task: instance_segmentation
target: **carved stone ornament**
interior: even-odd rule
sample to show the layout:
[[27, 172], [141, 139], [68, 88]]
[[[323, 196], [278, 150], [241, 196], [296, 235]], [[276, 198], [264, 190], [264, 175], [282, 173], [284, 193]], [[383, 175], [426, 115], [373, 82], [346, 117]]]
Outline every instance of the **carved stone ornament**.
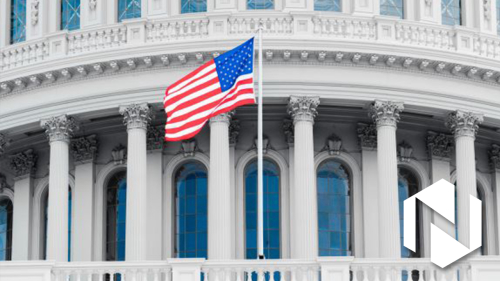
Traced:
[[147, 133], [147, 150], [150, 151], [161, 150], [163, 149], [164, 141], [164, 135], [160, 130], [159, 128], [152, 126], [148, 126]]
[[7, 184], [6, 179], [4, 176], [0, 175], [0, 194], [3, 193], [4, 189], [5, 189], [9, 188]]
[[[268, 137], [264, 136], [263, 137], [262, 144], [263, 144], [262, 148], [263, 154], [267, 154], [268, 150], [270, 146], [270, 142]], [[258, 146], [258, 137], [255, 137], [254, 140], [254, 144], [252, 148], [256, 150], [257, 150]]]
[[94, 133], [93, 135], [91, 135], [74, 139], [71, 142], [71, 150], [75, 163], [87, 163], [92, 161], [97, 157], [98, 144], [97, 137]]
[[235, 146], [238, 141], [240, 130], [240, 121], [236, 119], [233, 118], [230, 123], [229, 130], [229, 144]]
[[120, 114], [122, 114], [124, 118], [124, 124], [127, 126], [127, 130], [134, 129], [142, 129], [146, 130], [148, 125], [152, 119], [152, 113], [150, 107], [146, 102], [141, 104], [134, 104], [126, 106], [121, 106], [119, 110]]
[[377, 147], [377, 134], [376, 125], [374, 124], [366, 124], [360, 123], [357, 130], [359, 141], [361, 147], [364, 148], [376, 149]]
[[127, 148], [123, 145], [121, 143], [113, 149], [111, 153], [112, 154], [112, 158], [115, 165], [121, 165], [125, 163], [127, 158]]
[[342, 144], [342, 140], [337, 136], [335, 135], [331, 135], [327, 140], [327, 144], [326, 144], [330, 155], [339, 155], [341, 150]]
[[3, 134], [0, 134], [0, 156], [5, 152], [5, 148], [10, 144], [10, 140]]
[[63, 115], [59, 116], [53, 117], [46, 119], [41, 120], [41, 127], [45, 129], [46, 134], [50, 142], [59, 141], [64, 141], [69, 142], [70, 138], [73, 136], [74, 132], [78, 130], [78, 127], [75, 119], [67, 115]]
[[218, 122], [224, 122], [230, 125], [230, 123], [231, 119], [234, 114], [234, 111], [230, 111], [230, 112], [219, 114], [215, 116], [210, 118], [210, 121], [209, 119], [210, 124]]
[[291, 96], [289, 102], [287, 111], [293, 119], [294, 125], [296, 122], [303, 121], [314, 122], [314, 119], [317, 115], [317, 108], [320, 103], [319, 97], [297, 96]]
[[425, 2], [426, 6], [430, 6], [431, 5], [433, 0], [425, 0]]
[[446, 125], [454, 135], [456, 137], [461, 137], [463, 136], [475, 138], [480, 125], [483, 121], [483, 115], [481, 114], [459, 110], [452, 112], [447, 116]]
[[494, 169], [500, 170], [500, 145], [496, 144], [493, 144], [491, 149], [489, 153], [490, 155], [490, 157], [491, 163]]
[[14, 173], [16, 177], [20, 177], [32, 175], [36, 172], [36, 163], [38, 159], [37, 155], [32, 148], [27, 150], [10, 156], [10, 167]]
[[453, 136], [447, 134], [434, 132], [430, 131], [427, 136], [427, 148], [430, 156], [435, 157], [449, 159], [451, 156], [453, 150], [454, 144]]
[[91, 11], [92, 9], [92, 11], [96, 9], [97, 4], [97, 0], [90, 0], [89, 3], [89, 7]]
[[39, 17], [39, 12], [40, 0], [32, 0], [31, 5], [31, 22], [32, 26], [33, 26], [37, 25]]
[[181, 145], [181, 149], [184, 157], [192, 157], [194, 156], [197, 149], [197, 144], [195, 139], [188, 139], [190, 140], [186, 140], [182, 141]]
[[391, 126], [396, 127], [397, 123], [400, 118], [400, 114], [404, 109], [403, 103], [399, 102], [385, 101], [376, 100], [372, 105], [369, 114], [378, 127], [383, 126]]
[[413, 149], [411, 145], [410, 145], [405, 141], [404, 141], [398, 145], [398, 153], [401, 161], [404, 162], [409, 162], [411, 158], [413, 153]]
[[483, 0], [483, 4], [484, 18], [486, 21], [490, 21], [491, 19], [491, 0]]
[[294, 144], [294, 125], [292, 120], [288, 118], [285, 118], [283, 122], [283, 130], [287, 144]]

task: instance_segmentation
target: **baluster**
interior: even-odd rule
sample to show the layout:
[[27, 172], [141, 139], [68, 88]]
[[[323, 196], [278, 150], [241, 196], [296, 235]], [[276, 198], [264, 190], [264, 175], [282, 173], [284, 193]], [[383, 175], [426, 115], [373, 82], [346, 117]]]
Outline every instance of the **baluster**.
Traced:
[[251, 269], [247, 269], [246, 273], [247, 275], [247, 281], [251, 281], [252, 279], [252, 274], [253, 270]]
[[358, 267], [354, 266], [351, 267], [352, 281], [358, 281]]
[[291, 268], [291, 281], [297, 281], [297, 269], [293, 268]]
[[381, 268], [377, 266], [375, 267], [373, 267], [374, 275], [374, 281], [380, 281], [380, 272]]
[[243, 281], [242, 278], [242, 273], [241, 268], [240, 270], [239, 268], [235, 270], [236, 277], [236, 281]]
[[391, 281], [391, 268], [389, 267], [384, 267], [384, 280], [387, 281]]
[[363, 275], [363, 281], [369, 281], [368, 276], [368, 268], [366, 267], [362, 269]]

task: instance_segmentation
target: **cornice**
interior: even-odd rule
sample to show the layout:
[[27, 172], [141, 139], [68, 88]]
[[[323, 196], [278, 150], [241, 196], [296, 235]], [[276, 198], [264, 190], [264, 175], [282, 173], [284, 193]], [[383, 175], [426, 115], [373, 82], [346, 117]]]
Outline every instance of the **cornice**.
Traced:
[[[372, 53], [330, 51], [288, 50], [282, 50], [268, 49], [263, 51], [265, 55], [264, 64], [299, 65], [312, 65], [336, 67], [343, 66], [383, 69], [389, 71], [399, 71], [425, 74], [500, 87], [500, 72], [485, 68], [443, 61], [403, 56]], [[167, 54], [151, 56], [133, 57], [78, 65], [16, 78], [11, 80], [0, 82], [0, 99], [47, 87], [52, 87], [63, 84], [94, 79], [100, 79], [111, 76], [129, 74], [133, 72], [139, 72], [158, 71], [166, 69], [172, 69], [193, 68], [217, 56], [225, 51], [215, 50], [210, 52], [194, 52]]]

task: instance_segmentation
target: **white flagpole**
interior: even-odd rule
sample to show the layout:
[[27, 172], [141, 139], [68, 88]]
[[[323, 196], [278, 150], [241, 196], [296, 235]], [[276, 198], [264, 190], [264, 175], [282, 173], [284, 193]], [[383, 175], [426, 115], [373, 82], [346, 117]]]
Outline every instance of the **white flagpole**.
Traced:
[[259, 70], [258, 89], [258, 143], [257, 147], [258, 153], [258, 187], [257, 191], [258, 199], [258, 203], [257, 207], [258, 211], [257, 239], [258, 255], [258, 259], [264, 259], [264, 221], [263, 178], [263, 105], [262, 98], [263, 94], [262, 79], [263, 81], [262, 63], [263, 59], [262, 54], [262, 32], [263, 28], [262, 23], [259, 23], [258, 38], [259, 36], [258, 57]]

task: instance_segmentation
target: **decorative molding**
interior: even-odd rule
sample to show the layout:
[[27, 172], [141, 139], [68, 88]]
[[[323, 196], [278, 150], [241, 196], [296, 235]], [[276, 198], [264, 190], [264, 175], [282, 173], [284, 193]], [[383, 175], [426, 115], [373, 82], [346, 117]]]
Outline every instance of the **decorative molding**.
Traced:
[[376, 149], [377, 147], [377, 132], [376, 125], [372, 123], [373, 124], [370, 124], [358, 123], [357, 134], [358, 132], [359, 143], [362, 148]]
[[293, 122], [290, 118], [286, 118], [283, 120], [283, 124], [282, 127], [286, 142], [290, 145], [294, 144], [294, 126]]
[[119, 112], [123, 116], [124, 120], [124, 124], [127, 126], [127, 130], [134, 129], [142, 129], [146, 130], [148, 126], [152, 119], [152, 112], [150, 106], [146, 103], [139, 104], [133, 104], [125, 106], [120, 106]]
[[491, 162], [493, 168], [497, 170], [500, 170], [500, 145], [498, 144], [492, 144], [492, 146], [489, 152], [489, 154]]
[[73, 117], [66, 115], [59, 115], [61, 116], [56, 116], [46, 119], [42, 119], [41, 123], [41, 127], [44, 129], [47, 136], [50, 142], [59, 141], [63, 141], [68, 142], [73, 135], [78, 129], [78, 125]]
[[164, 140], [164, 133], [157, 127], [149, 125], [147, 129], [147, 150], [150, 151], [159, 151], [163, 150]]
[[34, 175], [36, 171], [36, 164], [38, 159], [38, 155], [34, 151], [33, 149], [29, 149], [24, 151], [10, 156], [10, 169], [14, 172], [15, 176], [23, 178], [27, 176]]
[[342, 139], [334, 134], [333, 134], [327, 139], [326, 144], [326, 146], [330, 155], [339, 155], [341, 151], [342, 145]]
[[411, 158], [413, 153], [413, 149], [412, 146], [405, 141], [404, 141], [398, 145], [398, 154], [401, 162], [409, 162]]
[[490, 21], [491, 19], [491, 0], [483, 0], [483, 6], [484, 18], [486, 21]]
[[196, 139], [188, 139], [190, 140], [185, 140], [181, 142], [181, 150], [184, 157], [194, 157], [195, 154], [198, 148], [197, 149], [197, 144]]
[[[263, 144], [262, 148], [263, 154], [267, 154], [268, 151], [270, 147], [270, 142], [268, 137], [267, 136], [263, 136]], [[254, 139], [254, 143], [252, 147], [253, 150], [257, 150], [258, 146], [258, 137], [255, 137]]]
[[81, 164], [88, 163], [94, 161], [97, 155], [98, 147], [98, 143], [97, 136], [94, 134], [91, 135], [72, 139], [71, 144], [71, 152], [73, 156], [74, 162], [77, 164]]
[[447, 117], [446, 121], [446, 125], [454, 135], [455, 138], [465, 136], [475, 138], [480, 125], [484, 119], [482, 114], [471, 112], [459, 110], [450, 113]]
[[39, 12], [40, 0], [32, 0], [31, 3], [31, 24], [32, 26], [36, 26], [38, 22], [39, 18]]
[[429, 154], [431, 158], [436, 157], [439, 159], [450, 159], [453, 150], [454, 144], [453, 136], [451, 135], [429, 131], [426, 138], [427, 142], [427, 149]]
[[127, 149], [124, 145], [120, 143], [119, 145], [112, 149], [111, 153], [114, 165], [122, 165], [126, 163], [127, 155]]
[[389, 126], [396, 127], [397, 123], [400, 119], [400, 114], [404, 109], [403, 102], [397, 102], [376, 100], [371, 106], [369, 115], [370, 115], [377, 126], [377, 128], [383, 126]]
[[240, 121], [234, 118], [232, 118], [229, 127], [229, 143], [231, 146], [235, 146], [237, 143], [239, 138], [240, 128]]
[[210, 124], [218, 122], [222, 122], [227, 123], [228, 127], [229, 126], [233, 115], [234, 115], [234, 111], [229, 111], [231, 112], [222, 113], [217, 115], [210, 118], [209, 121]]
[[291, 96], [289, 100], [287, 111], [289, 115], [290, 115], [292, 119], [294, 124], [299, 121], [305, 121], [314, 123], [314, 119], [317, 115], [317, 108], [320, 103], [319, 97], [299, 96]]

